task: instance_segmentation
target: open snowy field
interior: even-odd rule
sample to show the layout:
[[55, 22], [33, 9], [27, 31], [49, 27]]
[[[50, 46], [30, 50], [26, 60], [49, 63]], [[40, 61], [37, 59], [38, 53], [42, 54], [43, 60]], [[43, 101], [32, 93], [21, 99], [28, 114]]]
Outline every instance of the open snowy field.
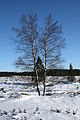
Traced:
[[[7, 78], [0, 78], [0, 120], [80, 120], [80, 83], [76, 82], [75, 83], [71, 83], [65, 82], [67, 78], [59, 78], [60, 81], [62, 81], [63, 79], [64, 82], [59, 82], [60, 83], [53, 82], [53, 79], [50, 77], [47, 78], [46, 94], [48, 95], [44, 96], [40, 96], [40, 97], [37, 95], [36, 88], [31, 80], [31, 79], [29, 76], [28, 78], [22, 77], [24, 78], [18, 77], [19, 78], [15, 77], [10, 78], [6, 77]], [[40, 86], [41, 94], [43, 89], [42, 85], [41, 84]], [[79, 77], [75, 77], [78, 79], [80, 79]], [[55, 81], [56, 78], [54, 78], [54, 81]]]

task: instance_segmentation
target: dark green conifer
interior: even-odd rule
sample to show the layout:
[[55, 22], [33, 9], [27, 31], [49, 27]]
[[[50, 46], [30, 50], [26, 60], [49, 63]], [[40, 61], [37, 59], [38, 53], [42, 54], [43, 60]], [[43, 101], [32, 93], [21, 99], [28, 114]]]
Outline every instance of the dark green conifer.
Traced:
[[39, 82], [43, 82], [44, 78], [44, 66], [42, 61], [40, 57], [38, 56], [36, 64], [37, 70], [38, 70]]
[[73, 67], [71, 63], [70, 62], [69, 68], [69, 72], [68, 81], [73, 82], [75, 81], [75, 79]]

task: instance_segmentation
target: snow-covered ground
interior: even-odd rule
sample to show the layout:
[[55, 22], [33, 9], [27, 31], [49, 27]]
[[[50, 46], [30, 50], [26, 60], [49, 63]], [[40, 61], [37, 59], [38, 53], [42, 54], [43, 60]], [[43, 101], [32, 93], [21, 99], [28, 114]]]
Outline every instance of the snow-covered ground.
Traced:
[[[66, 78], [61, 78], [63, 77], [56, 78], [48, 77], [47, 79], [46, 94], [48, 95], [44, 96], [38, 96], [36, 91], [36, 87], [34, 85], [32, 81], [31, 83], [31, 78], [29, 77], [27, 78], [23, 77], [23, 78], [14, 76], [16, 77], [8, 78], [0, 78], [0, 120], [80, 120], [80, 83], [76, 82], [75, 83], [61, 82], [57, 84], [58, 83], [53, 82], [54, 79], [54, 81], [57, 79], [61, 80], [66, 81]], [[41, 84], [40, 86], [41, 94], [43, 89], [42, 85]], [[79, 78], [80, 80], [80, 77], [76, 77], [78, 81]]]

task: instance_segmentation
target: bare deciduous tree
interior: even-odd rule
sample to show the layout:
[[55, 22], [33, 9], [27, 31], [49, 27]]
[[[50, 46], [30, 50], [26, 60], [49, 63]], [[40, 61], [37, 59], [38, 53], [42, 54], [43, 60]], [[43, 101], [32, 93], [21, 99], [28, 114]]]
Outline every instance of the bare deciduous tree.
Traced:
[[17, 50], [19, 54], [19, 56], [17, 60], [16, 61], [16, 66], [21, 68], [25, 70], [31, 70], [35, 68], [36, 76], [36, 83], [38, 94], [39, 95], [40, 95], [40, 91], [38, 85], [38, 73], [36, 65], [37, 54], [38, 50], [37, 45], [39, 38], [39, 36], [37, 26], [37, 16], [36, 14], [32, 15], [33, 14], [29, 15], [28, 15], [27, 19], [25, 15], [22, 16], [20, 21], [21, 25], [20, 23], [21, 27], [19, 28], [13, 28], [14, 32], [15, 30], [16, 36]]
[[45, 70], [44, 77], [45, 75], [44, 84], [44, 88], [43, 95], [45, 95], [45, 90], [46, 82], [45, 84], [46, 80], [46, 73], [47, 69], [52, 69], [59, 68], [61, 64], [63, 61], [62, 57], [61, 59], [61, 52], [63, 47], [64, 49], [65, 44], [65, 40], [62, 36], [62, 28], [57, 21], [55, 22], [52, 18], [51, 14], [50, 13], [46, 19], [45, 29], [43, 35], [42, 43], [43, 41], [44, 58]]
[[[43, 28], [42, 37], [40, 33], [39, 35], [37, 21], [37, 15], [36, 14], [32, 15], [29, 15], [27, 19], [25, 15], [21, 17], [21, 27], [19, 29], [15, 28], [14, 29], [15, 33], [16, 31], [16, 41], [18, 46], [17, 47], [18, 52], [21, 53], [18, 55], [20, 55], [17, 61], [16, 62], [17, 67], [21, 67], [23, 69], [27, 69], [32, 70], [32, 68], [35, 69], [36, 77], [36, 84], [38, 93], [40, 96], [40, 92], [38, 84], [39, 80], [38, 69], [36, 65], [37, 59], [39, 55], [40, 57], [44, 59], [42, 59], [44, 63], [45, 70], [44, 75], [44, 81], [43, 85], [44, 85], [43, 95], [45, 95], [46, 79], [46, 73], [47, 69], [52, 69], [61, 67], [60, 66], [62, 61], [61, 54], [62, 48], [64, 48], [64, 41], [65, 41], [62, 36], [62, 28], [57, 21], [53, 21], [52, 16], [49, 14], [47, 18], [46, 17], [45, 28], [44, 30]], [[41, 47], [42, 55], [40, 55], [38, 51], [39, 47], [39, 43], [41, 43]], [[40, 34], [40, 38], [39, 36]]]

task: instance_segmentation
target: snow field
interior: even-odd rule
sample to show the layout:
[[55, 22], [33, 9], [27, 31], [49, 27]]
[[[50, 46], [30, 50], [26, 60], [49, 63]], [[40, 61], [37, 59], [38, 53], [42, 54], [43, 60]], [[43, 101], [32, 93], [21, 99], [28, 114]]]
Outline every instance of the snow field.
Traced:
[[[49, 96], [38, 96], [36, 91], [36, 87], [33, 85], [28, 83], [26, 80], [24, 81], [21, 80], [16, 78], [16, 80], [12, 78], [13, 80], [12, 82], [11, 78], [0, 78], [0, 120], [80, 120], [80, 85], [78, 82], [74, 83], [65, 84], [63, 83], [55, 84], [52, 82], [47, 82], [47, 87], [46, 85], [47, 94], [49, 91], [51, 95]], [[40, 89], [42, 90], [43, 89], [42, 85], [40, 85]], [[31, 84], [31, 81], [30, 82]]]

